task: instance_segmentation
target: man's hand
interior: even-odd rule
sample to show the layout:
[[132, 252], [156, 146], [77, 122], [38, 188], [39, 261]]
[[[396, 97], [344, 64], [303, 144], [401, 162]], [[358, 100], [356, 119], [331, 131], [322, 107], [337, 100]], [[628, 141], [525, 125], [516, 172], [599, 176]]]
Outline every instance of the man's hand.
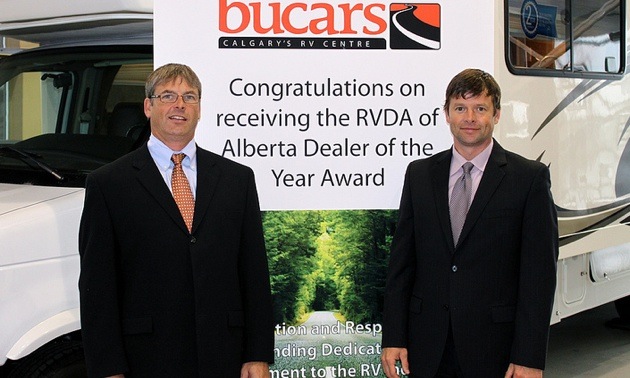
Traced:
[[248, 362], [243, 364], [241, 372], [240, 378], [270, 378], [269, 364], [266, 362]]
[[389, 347], [387, 348], [383, 348], [381, 356], [381, 359], [383, 370], [387, 378], [400, 378], [396, 370], [396, 362], [400, 360], [402, 368], [404, 374], [408, 375], [409, 373], [408, 353], [406, 348], [393, 348]]
[[543, 378], [543, 371], [539, 369], [531, 368], [510, 363], [510, 364], [504, 378]]

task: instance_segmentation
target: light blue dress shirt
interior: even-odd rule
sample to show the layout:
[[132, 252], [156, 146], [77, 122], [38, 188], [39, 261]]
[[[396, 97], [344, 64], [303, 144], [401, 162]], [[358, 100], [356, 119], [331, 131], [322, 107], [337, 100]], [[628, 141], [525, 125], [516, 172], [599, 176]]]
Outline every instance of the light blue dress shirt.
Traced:
[[182, 167], [190, 185], [191, 190], [196, 200], [197, 167], [196, 154], [197, 148], [194, 139], [189, 142], [181, 151], [173, 151], [161, 141], [151, 134], [147, 144], [150, 153], [167, 186], [172, 194], [171, 178], [174, 165], [170, 157], [176, 153], [184, 153], [186, 156], [182, 162]]

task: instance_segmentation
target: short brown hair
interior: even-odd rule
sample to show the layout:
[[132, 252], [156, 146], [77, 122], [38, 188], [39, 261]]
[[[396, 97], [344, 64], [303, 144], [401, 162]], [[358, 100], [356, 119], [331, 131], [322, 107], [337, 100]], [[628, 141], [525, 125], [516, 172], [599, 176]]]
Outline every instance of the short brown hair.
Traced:
[[473, 69], [469, 68], [462, 71], [453, 78], [448, 85], [446, 91], [446, 97], [444, 106], [444, 110], [448, 115], [448, 109], [452, 98], [463, 98], [474, 97], [485, 94], [492, 98], [494, 109], [494, 113], [501, 108], [500, 102], [501, 98], [501, 91], [499, 86], [495, 79], [490, 74], [479, 69]]
[[188, 66], [183, 64], [169, 63], [154, 70], [147, 78], [145, 85], [145, 94], [148, 99], [155, 94], [154, 91], [156, 86], [167, 83], [179, 78], [183, 79], [186, 82], [192, 87], [198, 91], [199, 98], [201, 95], [201, 84], [200, 80], [193, 70]]

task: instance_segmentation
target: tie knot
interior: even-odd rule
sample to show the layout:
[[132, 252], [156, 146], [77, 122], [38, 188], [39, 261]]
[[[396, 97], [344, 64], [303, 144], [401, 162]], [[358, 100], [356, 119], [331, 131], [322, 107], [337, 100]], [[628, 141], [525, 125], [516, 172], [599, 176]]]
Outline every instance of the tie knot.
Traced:
[[177, 153], [172, 155], [171, 159], [175, 165], [181, 165], [182, 162], [186, 155], [183, 153]]
[[464, 173], [465, 174], [469, 174], [474, 166], [473, 163], [469, 162], [467, 162], [462, 165], [462, 166]]

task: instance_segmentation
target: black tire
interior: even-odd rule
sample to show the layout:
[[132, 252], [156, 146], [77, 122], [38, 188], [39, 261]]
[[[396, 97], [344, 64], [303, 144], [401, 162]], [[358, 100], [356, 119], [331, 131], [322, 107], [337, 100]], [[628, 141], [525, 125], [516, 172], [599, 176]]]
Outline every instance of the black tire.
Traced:
[[15, 368], [9, 373], [8, 378], [82, 378], [87, 377], [84, 355], [81, 341], [60, 339], [52, 342], [19, 361]]
[[617, 312], [622, 321], [630, 322], [630, 296], [626, 296], [615, 301], [615, 305]]

